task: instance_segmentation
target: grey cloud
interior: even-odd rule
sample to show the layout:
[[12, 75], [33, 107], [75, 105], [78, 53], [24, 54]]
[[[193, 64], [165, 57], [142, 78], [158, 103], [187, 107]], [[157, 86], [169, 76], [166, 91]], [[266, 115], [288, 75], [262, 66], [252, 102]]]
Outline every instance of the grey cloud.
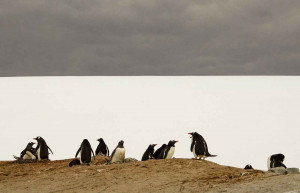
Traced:
[[117, 1], [98, 1], [94, 0], [80, 1], [48, 1], [34, 0], [20, 1], [2, 0], [0, 4], [0, 76], [13, 76], [92, 75], [300, 75], [300, 69], [300, 34], [300, 23], [299, 1], [264, 0], [240, 1], [236, 0], [218, 1], [180, 1], [176, 0], [158, 1], [135, 1], [131, 0]]

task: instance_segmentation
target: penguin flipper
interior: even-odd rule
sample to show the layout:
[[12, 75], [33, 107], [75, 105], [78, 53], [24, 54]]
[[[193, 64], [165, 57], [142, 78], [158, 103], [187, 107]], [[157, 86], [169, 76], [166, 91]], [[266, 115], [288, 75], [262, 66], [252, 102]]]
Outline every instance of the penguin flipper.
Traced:
[[117, 146], [113, 151], [110, 157], [110, 161], [111, 161], [114, 155], [117, 148]]
[[48, 149], [51, 151], [52, 155], [53, 153], [50, 147], [48, 146], [47, 145]]
[[91, 147], [91, 151], [93, 155], [95, 161], [95, 155], [93, 149]]
[[95, 155], [98, 155], [100, 151], [100, 142], [96, 149], [95, 153], [97, 154]]
[[193, 140], [193, 142], [191, 144], [190, 151], [193, 152], [193, 148], [195, 143], [195, 140]]
[[76, 153], [75, 158], [77, 158], [79, 151], [80, 153], [81, 148], [81, 146]]

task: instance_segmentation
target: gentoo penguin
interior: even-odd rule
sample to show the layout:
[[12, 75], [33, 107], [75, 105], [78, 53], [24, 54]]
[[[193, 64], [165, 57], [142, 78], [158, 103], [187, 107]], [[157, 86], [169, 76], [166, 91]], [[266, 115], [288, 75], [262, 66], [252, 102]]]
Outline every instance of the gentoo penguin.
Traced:
[[36, 159], [36, 156], [33, 154], [35, 154], [35, 150], [34, 150], [33, 146], [35, 143], [33, 142], [29, 142], [31, 143], [28, 143], [25, 149], [20, 153], [20, 157], [27, 160], [28, 159], [34, 159], [32, 160]]
[[122, 140], [120, 141], [119, 142], [117, 146], [112, 153], [110, 159], [110, 163], [119, 162], [124, 162], [125, 156], [125, 150], [124, 145], [123, 147], [124, 141]]
[[245, 166], [244, 169], [253, 169], [253, 167], [249, 164]]
[[79, 153], [80, 159], [80, 164], [84, 164], [89, 165], [91, 161], [91, 151], [92, 153], [95, 161], [95, 156], [90, 144], [88, 140], [86, 139], [84, 139], [83, 142], [82, 142], [80, 147], [76, 153], [75, 157], [76, 159]]
[[166, 144], [164, 144], [154, 152], [153, 157], [154, 159], [158, 159], [159, 156], [161, 151], [166, 147]]
[[69, 167], [71, 167], [75, 165], [80, 165], [81, 164], [80, 161], [81, 160], [75, 159], [73, 160], [69, 163]]
[[52, 154], [53, 154], [52, 150], [48, 146], [45, 141], [42, 137], [38, 136], [38, 137], [32, 139], [37, 140], [37, 147], [35, 149], [35, 154], [38, 160], [47, 159], [49, 159], [49, 154], [48, 149], [50, 150]]
[[164, 149], [161, 150], [163, 151], [161, 151], [159, 156], [158, 159], [171, 159], [173, 156], [175, 149], [175, 143], [179, 141], [172, 140], [170, 141], [169, 141], [168, 145], [166, 145]]
[[284, 155], [280, 153], [281, 154], [276, 154], [272, 155], [269, 157], [268, 158], [267, 162], [268, 170], [272, 168], [278, 167], [282, 167], [286, 168], [286, 167], [282, 162], [284, 161], [285, 157]]
[[187, 133], [193, 136], [190, 137], [192, 138], [191, 143], [190, 151], [193, 152], [195, 158], [196, 160], [199, 156], [199, 159], [203, 158], [204, 160], [207, 157], [214, 157], [217, 155], [211, 155], [208, 151], [207, 143], [206, 142], [202, 136], [196, 132], [191, 132], [193, 133]]
[[153, 158], [154, 148], [157, 144], [150, 144], [145, 152], [142, 157], [142, 160], [140, 161], [145, 161], [149, 159], [155, 159]]
[[100, 155], [109, 156], [109, 150], [107, 146], [102, 138], [96, 140], [100, 142], [99, 143], [96, 150], [96, 156]]

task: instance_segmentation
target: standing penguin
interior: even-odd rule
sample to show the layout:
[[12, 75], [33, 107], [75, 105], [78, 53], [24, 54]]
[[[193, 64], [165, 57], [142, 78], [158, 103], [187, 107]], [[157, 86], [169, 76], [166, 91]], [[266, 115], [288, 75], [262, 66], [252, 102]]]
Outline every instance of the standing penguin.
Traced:
[[84, 139], [82, 143], [75, 156], [76, 159], [79, 153], [80, 159], [80, 164], [84, 164], [89, 165], [91, 161], [91, 151], [92, 153], [95, 161], [95, 156], [90, 144], [88, 140], [86, 139]]
[[120, 141], [119, 142], [117, 146], [112, 153], [110, 159], [110, 163], [119, 162], [124, 162], [125, 156], [125, 150], [124, 145], [123, 147], [124, 141], [122, 140]]
[[164, 144], [154, 152], [153, 157], [154, 159], [158, 159], [159, 156], [161, 151], [166, 147], [166, 144]]
[[37, 140], [37, 147], [35, 149], [35, 154], [38, 160], [47, 159], [49, 159], [49, 154], [48, 149], [50, 150], [52, 154], [53, 154], [52, 150], [48, 146], [45, 141], [42, 137], [38, 136], [38, 137], [32, 139]]
[[36, 159], [36, 156], [33, 154], [35, 154], [35, 150], [34, 150], [33, 146], [35, 143], [33, 142], [29, 142], [31, 143], [28, 143], [25, 149], [20, 153], [20, 157], [26, 160], [29, 159]]
[[179, 141], [172, 140], [170, 141], [169, 141], [168, 145], [161, 151], [159, 156], [158, 159], [170, 159], [172, 158], [175, 151], [175, 143]]
[[107, 146], [102, 138], [100, 138], [96, 140], [100, 142], [99, 143], [96, 150], [96, 156], [100, 155], [109, 156], [109, 150]]
[[145, 152], [142, 157], [142, 161], [145, 161], [149, 159], [153, 159], [154, 147], [158, 144], [150, 144]]
[[216, 157], [216, 155], [211, 155], [208, 151], [207, 143], [206, 142], [202, 136], [196, 132], [191, 132], [193, 133], [187, 133], [193, 136], [190, 137], [192, 138], [191, 143], [190, 151], [193, 152], [195, 158], [196, 160], [199, 156], [199, 159], [203, 158], [204, 160], [207, 157]]

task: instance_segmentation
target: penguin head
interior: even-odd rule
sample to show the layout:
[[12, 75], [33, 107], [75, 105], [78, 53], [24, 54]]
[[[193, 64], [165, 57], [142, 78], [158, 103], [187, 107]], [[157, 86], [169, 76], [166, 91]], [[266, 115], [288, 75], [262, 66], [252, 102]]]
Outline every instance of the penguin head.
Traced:
[[104, 143], [104, 142], [103, 138], [100, 138], [96, 140], [100, 142], [100, 143]]
[[174, 140], [170, 140], [168, 144], [170, 146], [175, 146], [175, 143], [179, 141]]
[[86, 139], [84, 139], [82, 143], [83, 144], [90, 144], [88, 140]]
[[154, 147], [158, 144], [150, 144], [148, 147], [148, 149], [154, 149]]
[[190, 132], [192, 133], [187, 133], [191, 135], [190, 139], [191, 138], [198, 138], [196, 137], [201, 136], [196, 132]]
[[44, 139], [40, 136], [39, 136], [35, 138], [32, 138], [38, 142], [42, 141]]
[[28, 142], [28, 146], [32, 147], [35, 143], [34, 142], [30, 142], [29, 144]]
[[278, 153], [278, 157], [281, 162], [283, 162], [285, 158], [285, 156], [284, 155], [280, 153], [279, 155]]
[[120, 140], [118, 144], [118, 147], [122, 147], [123, 149], [124, 141], [122, 140]]

